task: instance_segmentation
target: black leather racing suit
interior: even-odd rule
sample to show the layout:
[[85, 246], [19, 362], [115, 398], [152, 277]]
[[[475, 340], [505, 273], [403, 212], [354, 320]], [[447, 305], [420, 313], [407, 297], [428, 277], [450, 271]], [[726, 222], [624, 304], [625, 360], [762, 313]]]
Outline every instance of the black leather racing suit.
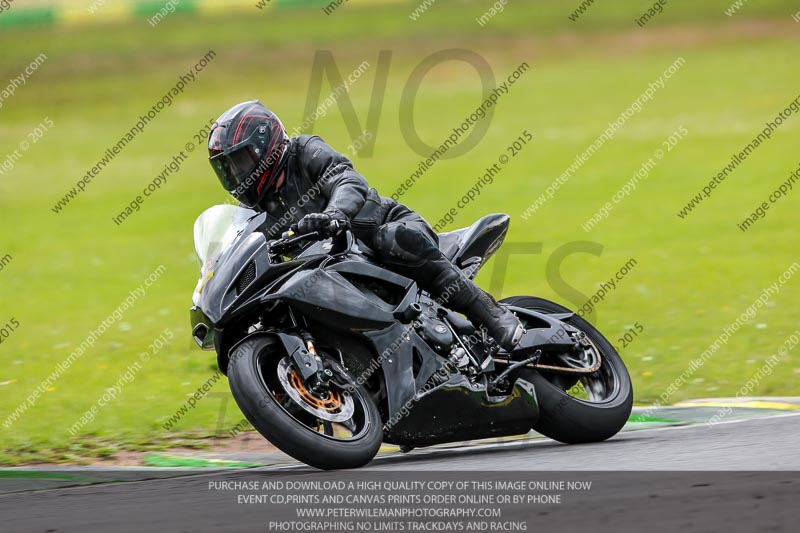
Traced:
[[301, 135], [291, 139], [285, 171], [285, 180], [278, 192], [267, 196], [258, 207], [269, 214], [264, 229], [269, 239], [277, 238], [307, 214], [338, 210], [349, 218], [354, 235], [370, 247], [385, 266], [414, 280], [441, 303], [485, 325], [501, 345], [508, 345], [513, 332], [504, 331], [520, 324], [512, 314], [497, 304], [490, 296], [480, 289], [446, 258], [440, 250], [436, 233], [420, 215], [392, 199], [380, 196], [354, 168], [348, 158], [335, 150], [317, 136]]
[[[335, 210], [342, 212], [350, 221], [353, 234], [372, 248], [382, 261], [394, 269], [410, 266], [415, 270], [430, 261], [447, 261], [438, 249], [438, 237], [428, 223], [414, 211], [390, 198], [381, 197], [374, 188], [370, 188], [365, 178], [355, 170], [348, 158], [335, 150], [317, 136], [301, 135], [291, 139], [285, 171], [285, 180], [277, 194], [270, 195], [258, 206], [268, 214], [265, 230], [269, 238], [277, 238], [307, 214]], [[429, 270], [423, 278], [434, 279], [441, 269], [441, 265], [435, 270]], [[427, 282], [414, 276], [417, 282], [428, 291]]]

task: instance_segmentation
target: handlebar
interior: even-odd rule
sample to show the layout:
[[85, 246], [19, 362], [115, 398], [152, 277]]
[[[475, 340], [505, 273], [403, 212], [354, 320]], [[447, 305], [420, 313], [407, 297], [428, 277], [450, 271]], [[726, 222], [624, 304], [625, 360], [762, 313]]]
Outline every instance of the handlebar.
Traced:
[[[332, 220], [327, 228], [331, 235], [335, 236], [341, 234], [342, 230], [346, 230], [350, 228], [349, 222], [342, 223], [338, 220]], [[293, 224], [291, 228], [287, 231], [282, 234], [281, 239], [287, 239], [291, 238], [296, 235], [297, 225]], [[318, 235], [317, 231], [307, 234], [310, 235], [314, 234]]]
[[[293, 225], [288, 231], [282, 233], [281, 238], [270, 243], [270, 251], [273, 253], [282, 253], [291, 249], [303, 241], [314, 240], [322, 240], [327, 237], [316, 231], [301, 235], [296, 234], [296, 226]], [[349, 223], [342, 224], [337, 220], [333, 220], [329, 227], [334, 236], [333, 237], [335, 243], [342, 237], [348, 234], [350, 227]]]

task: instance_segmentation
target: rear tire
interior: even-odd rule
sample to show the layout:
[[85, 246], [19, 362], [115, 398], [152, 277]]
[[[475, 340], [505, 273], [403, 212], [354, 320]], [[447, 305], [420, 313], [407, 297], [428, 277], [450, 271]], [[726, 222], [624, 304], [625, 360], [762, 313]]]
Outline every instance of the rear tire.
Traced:
[[[285, 453], [306, 464], [323, 470], [357, 468], [370, 462], [377, 454], [383, 438], [381, 418], [377, 408], [366, 390], [347, 373], [347, 380], [354, 389], [352, 396], [354, 402], [358, 402], [362, 428], [354, 438], [347, 440], [336, 438], [331, 430], [331, 435], [318, 432], [291, 414], [275, 397], [280, 385], [273, 375], [274, 359], [286, 357], [285, 350], [278, 340], [268, 335], [260, 335], [240, 344], [231, 354], [228, 374], [230, 386], [234, 399], [245, 416], [259, 433]], [[297, 411], [300, 418], [309, 417], [302, 411]], [[283, 397], [285, 393], [278, 392], [279, 397]]]
[[[587, 380], [615, 381], [613, 392], [601, 401], [588, 401], [571, 396], [565, 392], [580, 380], [573, 378], [565, 380], [563, 375], [544, 373], [536, 369], [521, 368], [516, 375], [534, 384], [540, 409], [540, 417], [533, 429], [546, 436], [563, 443], [573, 444], [603, 441], [617, 434], [628, 421], [633, 406], [633, 391], [630, 376], [621, 358], [614, 348], [596, 328], [576, 314], [564, 321], [584, 332], [600, 351], [602, 364], [598, 371], [587, 376]], [[558, 304], [542, 298], [518, 296], [502, 300], [505, 304], [549, 314], [571, 313], [572, 311]]]

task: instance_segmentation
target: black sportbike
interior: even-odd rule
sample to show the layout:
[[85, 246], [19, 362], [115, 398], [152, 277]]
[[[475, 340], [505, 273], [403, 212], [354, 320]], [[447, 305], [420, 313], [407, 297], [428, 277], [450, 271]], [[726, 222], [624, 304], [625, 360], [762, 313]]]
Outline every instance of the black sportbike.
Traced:
[[[632, 386], [624, 363], [609, 342], [590, 324], [563, 306], [540, 298], [519, 296], [503, 300], [525, 324], [525, 335], [511, 354], [498, 347], [482, 328], [439, 304], [410, 279], [381, 267], [367, 246], [347, 231], [332, 240], [320, 240], [317, 235], [286, 235], [270, 241], [262, 230], [267, 215], [230, 205], [211, 207], [195, 223], [195, 247], [202, 266], [191, 313], [194, 340], [203, 348], [216, 351], [219, 369], [228, 376], [232, 394], [248, 421], [271, 443], [302, 462], [321, 469], [354, 468], [372, 461], [382, 442], [398, 445], [403, 450], [449, 442], [525, 434], [532, 429], [565, 444], [601, 441], [615, 435], [627, 421], [632, 407]], [[508, 216], [497, 214], [482, 218], [471, 227], [439, 235], [442, 251], [471, 278], [501, 245], [510, 224]]]

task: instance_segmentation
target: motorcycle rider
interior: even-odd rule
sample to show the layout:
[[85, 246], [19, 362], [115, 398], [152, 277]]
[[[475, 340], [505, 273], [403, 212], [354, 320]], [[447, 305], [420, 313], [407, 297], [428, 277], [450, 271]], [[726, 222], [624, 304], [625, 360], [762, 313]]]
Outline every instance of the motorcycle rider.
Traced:
[[299, 234], [318, 232], [322, 238], [333, 237], [350, 226], [355, 236], [367, 244], [387, 268], [414, 280], [442, 304], [484, 326], [500, 346], [510, 351], [519, 341], [524, 331], [519, 319], [462, 273], [440, 250], [436, 233], [420, 215], [392, 199], [380, 196], [354, 168], [348, 158], [335, 150], [317, 136], [305, 135], [289, 138], [281, 122], [275, 114], [256, 100], [237, 104], [219, 117], [212, 127], [209, 139], [210, 162], [224, 188], [245, 206], [268, 214], [266, 232], [272, 238], [291, 228]]

